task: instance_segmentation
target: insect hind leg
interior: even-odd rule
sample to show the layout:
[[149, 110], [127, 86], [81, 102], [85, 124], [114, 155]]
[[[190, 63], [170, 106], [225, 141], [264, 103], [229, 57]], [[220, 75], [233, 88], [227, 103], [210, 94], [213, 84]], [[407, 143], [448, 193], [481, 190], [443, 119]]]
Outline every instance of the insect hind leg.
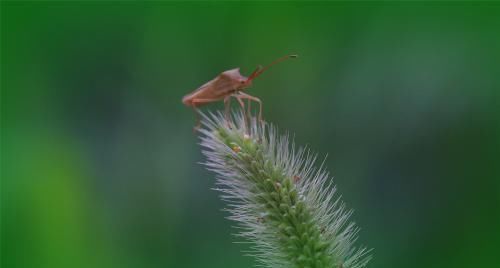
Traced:
[[194, 99], [192, 100], [192, 104], [191, 106], [195, 112], [196, 116], [196, 124], [194, 128], [193, 129], [194, 132], [200, 129], [201, 125], [201, 120], [200, 111], [197, 107], [201, 105], [206, 104], [212, 102], [218, 101], [220, 99]]
[[198, 109], [194, 106], [192, 107], [195, 114], [196, 119], [196, 123], [194, 127], [193, 128], [193, 132], [194, 132], [198, 131], [201, 127], [201, 121], [200, 110]]
[[224, 114], [226, 122], [228, 127], [231, 128], [230, 117], [230, 104], [231, 96], [226, 96], [224, 99], [224, 104], [225, 110]]

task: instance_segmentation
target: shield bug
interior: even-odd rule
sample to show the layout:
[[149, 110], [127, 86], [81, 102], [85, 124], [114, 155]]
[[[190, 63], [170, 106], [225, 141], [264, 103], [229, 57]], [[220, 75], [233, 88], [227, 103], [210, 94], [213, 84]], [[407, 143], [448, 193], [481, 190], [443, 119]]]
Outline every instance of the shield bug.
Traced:
[[[197, 107], [213, 102], [223, 100], [224, 100], [226, 120], [229, 118], [230, 98], [233, 97], [237, 99], [244, 112], [244, 100], [253, 101], [257, 102], [259, 105], [259, 120], [262, 120], [262, 104], [260, 99], [245, 93], [243, 91], [251, 86], [253, 80], [273, 65], [290, 58], [296, 58], [298, 55], [287, 55], [276, 60], [270, 64], [264, 67], [260, 66], [247, 77], [240, 74], [240, 68], [231, 69], [221, 73], [215, 78], [204, 84], [191, 93], [183, 97], [182, 101], [185, 105], [194, 109], [198, 115]], [[199, 117], [197, 123], [197, 127], [199, 127]]]

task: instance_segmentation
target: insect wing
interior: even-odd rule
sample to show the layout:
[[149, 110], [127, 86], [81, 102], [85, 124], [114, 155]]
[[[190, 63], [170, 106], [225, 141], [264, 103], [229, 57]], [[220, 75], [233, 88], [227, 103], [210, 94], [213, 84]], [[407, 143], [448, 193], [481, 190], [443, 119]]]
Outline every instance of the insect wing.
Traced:
[[227, 73], [223, 73], [218, 76], [214, 82], [214, 94], [218, 97], [225, 96], [231, 94], [235, 89], [238, 82], [231, 76], [226, 74]]

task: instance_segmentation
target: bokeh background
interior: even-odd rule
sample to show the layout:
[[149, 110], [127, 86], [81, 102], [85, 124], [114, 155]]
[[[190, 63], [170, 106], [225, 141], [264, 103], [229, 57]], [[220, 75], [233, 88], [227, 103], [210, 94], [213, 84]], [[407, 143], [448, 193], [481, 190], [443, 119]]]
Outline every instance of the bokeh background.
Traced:
[[[249, 91], [264, 101], [264, 118], [295, 134], [296, 142], [328, 156], [326, 164], [348, 205], [356, 210], [353, 218], [361, 228], [359, 243], [375, 249], [370, 267], [497, 267], [500, 242], [500, 3], [363, 2], [349, 3], [282, 3], [56, 2], [1, 2], [1, 267], [253, 267], [253, 259], [239, 253], [246, 248], [230, 235], [235, 231], [221, 210], [224, 205], [210, 188], [214, 185], [214, 176], [197, 163], [203, 160], [196, 135], [192, 133], [194, 114], [181, 104], [181, 97], [228, 68], [240, 67], [247, 76], [258, 64], [265, 64], [284, 54], [297, 53], [301, 58], [276, 66], [257, 80]], [[215, 103], [203, 110], [219, 110], [223, 105]]]

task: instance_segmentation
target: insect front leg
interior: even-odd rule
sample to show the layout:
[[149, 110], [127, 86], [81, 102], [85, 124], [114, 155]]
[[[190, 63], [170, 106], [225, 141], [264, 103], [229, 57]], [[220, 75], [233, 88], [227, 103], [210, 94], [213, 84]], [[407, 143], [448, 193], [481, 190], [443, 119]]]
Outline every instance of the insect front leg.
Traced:
[[239, 98], [255, 101], [255, 102], [259, 103], [259, 116], [258, 114], [259, 121], [262, 121], [262, 103], [260, 99], [256, 97], [252, 96], [242, 92], [239, 92], [238, 94]]
[[245, 111], [245, 105], [240, 95], [238, 94], [234, 94], [231, 96], [234, 96], [238, 102], [240, 104], [243, 115], [244, 122], [244, 126], [245, 132], [247, 132], [246, 127], [247, 129], [248, 122], [247, 115]]

